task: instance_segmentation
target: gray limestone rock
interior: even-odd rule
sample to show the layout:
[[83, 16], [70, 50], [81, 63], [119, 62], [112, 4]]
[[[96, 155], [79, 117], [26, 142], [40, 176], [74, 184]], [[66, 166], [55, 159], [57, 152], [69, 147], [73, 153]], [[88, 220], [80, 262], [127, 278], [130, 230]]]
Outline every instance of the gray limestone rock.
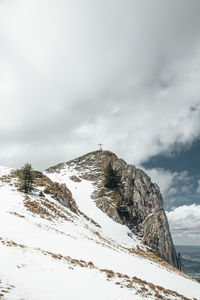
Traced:
[[[146, 173], [132, 165], [127, 164], [124, 160], [120, 159], [113, 153], [109, 151], [94, 151], [67, 163], [67, 165], [75, 167], [75, 169], [79, 171], [79, 178], [92, 181], [95, 188], [95, 190], [92, 196], [98, 207], [116, 222], [127, 225], [133, 233], [137, 234], [143, 238], [144, 243], [152, 249], [156, 255], [162, 258], [178, 269], [183, 270], [182, 266], [181, 257], [177, 257], [177, 256], [170, 232], [167, 218], [163, 208], [163, 199], [157, 184], [151, 182], [150, 178]], [[104, 168], [111, 162], [113, 169], [117, 170], [121, 178], [121, 182], [118, 187], [111, 191], [103, 186]], [[61, 164], [55, 167], [49, 169], [50, 172], [62, 168], [65, 165]]]

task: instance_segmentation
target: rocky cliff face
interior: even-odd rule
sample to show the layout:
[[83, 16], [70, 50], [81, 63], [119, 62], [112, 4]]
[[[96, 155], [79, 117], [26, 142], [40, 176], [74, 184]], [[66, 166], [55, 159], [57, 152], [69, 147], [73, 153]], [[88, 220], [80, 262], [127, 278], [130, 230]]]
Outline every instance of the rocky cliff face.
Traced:
[[[92, 196], [97, 206], [111, 218], [117, 222], [128, 226], [132, 232], [142, 237], [144, 243], [152, 249], [156, 255], [162, 258], [177, 268], [182, 269], [181, 259], [178, 258], [172, 240], [166, 215], [163, 209], [163, 200], [158, 186], [154, 183], [152, 183], [150, 177], [141, 170], [132, 165], [127, 164], [126, 162], [118, 158], [115, 154], [108, 151], [96, 151], [76, 159], [67, 163], [68, 166], [73, 165], [80, 173], [78, 180], [84, 179], [91, 180], [95, 186], [95, 190]], [[104, 171], [109, 162], [115, 170], [117, 170], [122, 180], [116, 189], [112, 190], [105, 188], [103, 184]], [[61, 164], [48, 170], [49, 172], [57, 170], [58, 171], [64, 165]]]

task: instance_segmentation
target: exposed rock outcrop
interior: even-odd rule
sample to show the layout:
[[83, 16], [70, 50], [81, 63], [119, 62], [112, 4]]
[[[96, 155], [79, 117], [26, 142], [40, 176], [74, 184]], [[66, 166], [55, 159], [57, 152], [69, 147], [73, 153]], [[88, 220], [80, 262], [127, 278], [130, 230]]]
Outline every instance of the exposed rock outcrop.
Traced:
[[[172, 240], [166, 215], [163, 209], [163, 199], [158, 186], [154, 183], [152, 183], [150, 177], [141, 170], [132, 165], [127, 164], [124, 160], [118, 158], [114, 153], [107, 151], [95, 151], [67, 163], [68, 166], [72, 166], [79, 171], [79, 178], [84, 179], [91, 180], [94, 184], [96, 188], [92, 196], [95, 201], [97, 206], [111, 218], [117, 222], [127, 225], [131, 230], [133, 232], [141, 236], [146, 244], [159, 256], [177, 268], [182, 269], [181, 257], [178, 258]], [[121, 178], [121, 183], [116, 189], [112, 190], [107, 189], [103, 186], [102, 182], [104, 175], [104, 170], [110, 161], [113, 168], [118, 171]], [[50, 171], [57, 171], [65, 165], [61, 164], [47, 170]], [[120, 206], [117, 205], [117, 201], [120, 197]]]
[[56, 182], [51, 181], [50, 179], [41, 172], [37, 171], [33, 171], [34, 181], [36, 186], [44, 187], [43, 188], [43, 193], [46, 194], [50, 194], [52, 197], [53, 198], [59, 202], [64, 206], [68, 208], [72, 211], [76, 213], [78, 212], [78, 208], [72, 196], [72, 194], [65, 184], [60, 184]]

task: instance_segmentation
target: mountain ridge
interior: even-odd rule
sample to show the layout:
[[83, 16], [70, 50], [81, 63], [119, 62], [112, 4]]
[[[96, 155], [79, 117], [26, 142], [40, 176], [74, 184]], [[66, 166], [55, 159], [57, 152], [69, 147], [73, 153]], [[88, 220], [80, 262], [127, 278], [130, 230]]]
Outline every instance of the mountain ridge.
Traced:
[[[97, 167], [91, 160], [91, 154], [85, 156], [87, 163], [82, 159], [73, 160], [69, 163], [63, 163], [44, 172], [32, 171], [35, 179], [33, 192], [27, 193], [19, 192], [19, 185], [18, 170], [10, 169], [0, 169], [0, 218], [1, 222], [0, 231], [0, 299], [50, 300], [77, 299], [99, 300], [104, 299], [114, 300], [149, 299], [181, 300], [198, 299], [200, 288], [199, 284], [161, 258], [155, 255], [148, 246], [144, 245], [143, 239], [130, 230], [126, 225], [115, 221], [98, 207], [95, 195], [98, 191], [95, 180], [102, 184], [102, 174]], [[108, 194], [112, 195], [112, 191], [107, 190]], [[85, 168], [81, 166], [84, 161]], [[112, 196], [107, 198], [112, 201]], [[103, 163], [107, 164], [107, 160]]]
[[[82, 167], [82, 173], [79, 178], [90, 180], [96, 185], [96, 191], [93, 192], [93, 198], [97, 206], [116, 222], [127, 225], [126, 226], [134, 233], [140, 234], [144, 238], [144, 242], [154, 250], [156, 254], [180, 270], [184, 270], [180, 255], [177, 255], [172, 239], [166, 215], [163, 209], [163, 199], [157, 184], [151, 182], [150, 177], [143, 171], [131, 165], [126, 163], [123, 159], [119, 159], [114, 153], [107, 151], [96, 151], [88, 153], [69, 162], [57, 165], [48, 169], [47, 172], [50, 172], [58, 170], [66, 165], [76, 164], [76, 169], [80, 171]], [[120, 213], [116, 208], [116, 191], [108, 191], [102, 184], [105, 168], [110, 162], [117, 171], [118, 171], [121, 177], [120, 195], [123, 201], [123, 208], [126, 212]], [[132, 202], [133, 205], [127, 205], [128, 199]]]

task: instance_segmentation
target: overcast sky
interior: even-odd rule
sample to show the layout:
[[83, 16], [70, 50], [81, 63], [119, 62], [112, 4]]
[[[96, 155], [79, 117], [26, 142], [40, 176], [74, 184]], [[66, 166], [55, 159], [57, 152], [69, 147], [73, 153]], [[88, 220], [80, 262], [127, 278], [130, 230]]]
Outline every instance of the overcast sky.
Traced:
[[[1, 144], [0, 165], [18, 167], [29, 161], [37, 169], [43, 169], [60, 162], [68, 160], [98, 148], [97, 144], [102, 141], [105, 147], [136, 166], [141, 165], [159, 155], [168, 157], [172, 154], [190, 149], [195, 141], [199, 140], [200, 128], [200, 0], [148, 0], [56, 0], [0, 0], [0, 140]], [[173, 186], [174, 178], [180, 182], [190, 176], [187, 169], [179, 171], [156, 167], [149, 171], [154, 178], [160, 178], [161, 191], [166, 194]]]

